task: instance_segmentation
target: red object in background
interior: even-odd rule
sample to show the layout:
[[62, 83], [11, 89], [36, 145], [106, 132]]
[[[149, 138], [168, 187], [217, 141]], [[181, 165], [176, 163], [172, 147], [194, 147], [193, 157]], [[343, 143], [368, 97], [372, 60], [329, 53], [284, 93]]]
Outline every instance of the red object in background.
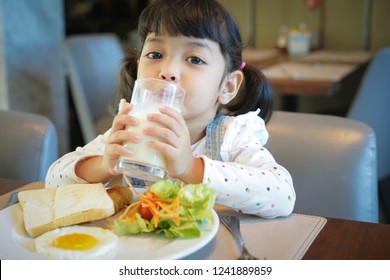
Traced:
[[320, 7], [321, 0], [304, 0], [304, 4], [309, 10], [313, 10], [317, 8], [319, 5]]

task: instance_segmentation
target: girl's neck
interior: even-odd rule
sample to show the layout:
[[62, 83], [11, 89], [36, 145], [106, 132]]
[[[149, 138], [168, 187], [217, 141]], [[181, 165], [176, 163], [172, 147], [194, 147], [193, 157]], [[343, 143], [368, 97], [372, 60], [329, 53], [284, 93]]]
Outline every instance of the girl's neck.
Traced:
[[204, 124], [202, 123], [187, 123], [187, 126], [189, 130], [190, 135], [191, 145], [195, 144], [196, 143], [204, 137], [206, 133], [206, 128]]
[[213, 121], [216, 115], [217, 109], [216, 107], [215, 110], [208, 110], [210, 111], [204, 113], [201, 117], [197, 117], [192, 119], [186, 119], [186, 124], [189, 131], [190, 136], [191, 144], [192, 145], [196, 143], [204, 137], [205, 137], [206, 133], [206, 129], [209, 124]]

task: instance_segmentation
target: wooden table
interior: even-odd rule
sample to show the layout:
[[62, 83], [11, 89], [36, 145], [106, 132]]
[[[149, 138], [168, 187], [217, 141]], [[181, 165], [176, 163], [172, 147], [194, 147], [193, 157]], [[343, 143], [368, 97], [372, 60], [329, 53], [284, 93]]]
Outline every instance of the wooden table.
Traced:
[[358, 50], [345, 51], [335, 50], [318, 50], [302, 56], [289, 56], [276, 50], [262, 49], [250, 49], [246, 56], [244, 52], [244, 59], [248, 59], [248, 63], [251, 63], [259, 67], [266, 66], [263, 71], [269, 80], [275, 92], [286, 95], [305, 95], [332, 96], [339, 88], [342, 82], [352, 76], [360, 69], [367, 65], [373, 55], [370, 52]]
[[307, 62], [312, 63], [335, 63], [344, 64], [342, 63], [351, 64], [362, 64], [366, 63], [371, 60], [372, 56], [372, 52], [361, 50], [350, 50], [346, 51], [342, 50], [320, 49], [322, 50], [317, 50], [309, 53], [309, 54], [303, 56], [291, 57], [290, 60], [295, 61]]
[[[318, 50], [302, 56], [291, 57], [281, 52], [258, 49], [251, 49], [249, 53], [251, 55], [243, 56], [249, 58], [248, 62], [262, 68], [262, 70], [270, 82], [274, 92], [283, 96], [282, 110], [296, 111], [296, 98], [300, 96], [325, 96], [329, 97], [335, 95], [342, 87], [347, 82], [353, 80], [359, 80], [363, 73], [372, 56], [370, 52], [358, 50], [354, 51], [326, 50]], [[255, 55], [258, 51], [258, 56]]]
[[5, 178], [0, 178], [0, 196], [10, 192], [14, 190], [15, 189], [27, 184], [28, 182], [17, 180]]
[[327, 218], [327, 222], [302, 259], [309, 260], [356, 260], [360, 259], [369, 260], [390, 260], [390, 225], [386, 224], [379, 224], [338, 219], [331, 218]]
[[310, 63], [298, 61], [284, 61], [266, 68], [263, 71], [266, 76], [269, 80], [274, 91], [277, 93], [285, 95], [305, 96], [332, 96], [340, 89], [342, 84], [349, 76], [353, 76], [355, 72], [357, 72], [361, 66], [360, 64], [345, 63], [341, 64], [335, 63]]
[[[384, 224], [379, 224], [331, 218], [327, 218], [327, 222], [304, 255], [303, 259], [308, 260], [338, 260], [345, 259], [349, 260], [362, 259], [366, 260], [375, 259], [390, 260], [390, 225]], [[14, 180], [4, 179], [0, 178], [0, 191], [9, 186], [10, 181], [14, 188], [21, 187], [25, 184]]]
[[274, 65], [282, 61], [286, 60], [286, 55], [282, 52], [277, 49], [260, 49], [248, 48], [243, 51], [243, 60], [248, 64], [254, 65], [260, 68], [262, 68]]

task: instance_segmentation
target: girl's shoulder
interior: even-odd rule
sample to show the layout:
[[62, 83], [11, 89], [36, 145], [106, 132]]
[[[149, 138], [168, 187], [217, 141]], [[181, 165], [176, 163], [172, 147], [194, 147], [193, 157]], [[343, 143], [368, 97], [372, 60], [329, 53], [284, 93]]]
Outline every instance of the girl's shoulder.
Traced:
[[235, 128], [239, 129], [246, 128], [261, 129], [261, 130], [265, 129], [265, 123], [263, 119], [259, 116], [260, 109], [257, 110], [248, 112], [248, 113], [236, 116], [231, 116], [226, 118], [225, 123], [225, 129], [230, 128]]
[[249, 112], [248, 113], [232, 117], [228, 117], [224, 123], [225, 137], [237, 137], [251, 135], [258, 139], [260, 139], [263, 146], [267, 142], [269, 135], [266, 129], [265, 123], [263, 119], [258, 115], [260, 111], [258, 108], [258, 110]]
[[264, 120], [259, 116], [260, 110], [260, 109], [255, 110], [257, 111], [251, 111], [247, 113], [236, 116], [231, 116], [226, 120], [226, 124], [229, 124], [234, 123], [237, 125], [257, 124], [263, 125], [265, 126]]

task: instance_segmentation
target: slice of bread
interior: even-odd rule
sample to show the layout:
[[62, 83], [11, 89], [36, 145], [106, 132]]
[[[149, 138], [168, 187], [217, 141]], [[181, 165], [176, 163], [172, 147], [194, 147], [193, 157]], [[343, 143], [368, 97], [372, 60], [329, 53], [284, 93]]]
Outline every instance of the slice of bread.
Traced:
[[64, 185], [57, 188], [51, 188], [36, 190], [21, 191], [18, 195], [19, 201], [23, 211], [24, 224], [27, 232], [30, 236], [35, 237], [45, 232], [61, 227], [102, 219], [110, 216], [115, 213], [114, 204], [112, 200], [101, 183], [95, 184], [76, 184]]

